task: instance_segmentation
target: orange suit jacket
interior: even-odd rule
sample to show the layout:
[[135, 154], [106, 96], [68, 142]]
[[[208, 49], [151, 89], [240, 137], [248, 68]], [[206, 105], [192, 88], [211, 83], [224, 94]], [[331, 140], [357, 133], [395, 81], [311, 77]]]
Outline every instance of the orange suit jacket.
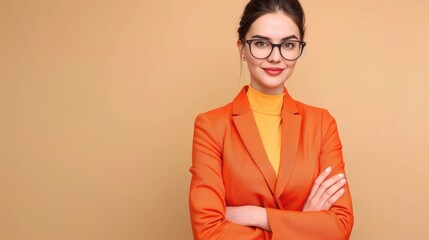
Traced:
[[[278, 240], [288, 239], [299, 240], [308, 240], [317, 239], [324, 240], [349, 239], [354, 219], [349, 188], [346, 183], [344, 195], [328, 210], [308, 212], [301, 211], [316, 178], [325, 168], [331, 166], [333, 169], [330, 175], [345, 173], [341, 144], [335, 120], [326, 110], [306, 105], [291, 98], [286, 89], [281, 115], [282, 138], [280, 168], [277, 176], [265, 152], [246, 94], [248, 86], [245, 86], [233, 101], [226, 106], [198, 115], [195, 121], [193, 144], [192, 164], [190, 171], [192, 175], [189, 198], [191, 220], [194, 238], [208, 240], [220, 239], [237, 240], [269, 239]], [[240, 206], [243, 205], [254, 205], [266, 208], [271, 232], [259, 228], [237, 225], [225, 219], [226, 206]]]

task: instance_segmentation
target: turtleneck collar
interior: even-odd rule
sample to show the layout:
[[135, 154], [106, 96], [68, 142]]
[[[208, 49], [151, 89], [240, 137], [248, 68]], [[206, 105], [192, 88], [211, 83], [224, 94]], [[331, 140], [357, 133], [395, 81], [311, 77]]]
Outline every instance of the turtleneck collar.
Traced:
[[249, 85], [248, 91], [247, 92], [247, 96], [250, 106], [252, 110], [253, 111], [268, 115], [279, 116], [281, 112], [282, 109], [284, 93], [277, 95], [270, 95], [262, 93], [258, 91]]

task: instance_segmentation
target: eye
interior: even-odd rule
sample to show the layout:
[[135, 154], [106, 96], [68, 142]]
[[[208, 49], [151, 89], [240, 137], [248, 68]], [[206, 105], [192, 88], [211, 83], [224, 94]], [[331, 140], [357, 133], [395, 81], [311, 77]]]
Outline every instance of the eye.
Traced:
[[270, 46], [270, 43], [268, 41], [260, 40], [255, 40], [253, 43], [254, 46], [260, 48], [265, 48]]
[[295, 42], [287, 42], [289, 41], [285, 42], [282, 44], [282, 48], [286, 49], [291, 50], [295, 48], [297, 43]]

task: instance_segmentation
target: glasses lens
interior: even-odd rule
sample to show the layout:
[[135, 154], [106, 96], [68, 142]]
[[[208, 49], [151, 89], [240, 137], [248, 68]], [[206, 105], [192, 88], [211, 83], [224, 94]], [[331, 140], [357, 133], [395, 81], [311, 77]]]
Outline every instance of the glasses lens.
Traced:
[[297, 59], [300, 55], [302, 50], [302, 46], [299, 41], [286, 41], [282, 43], [280, 47], [282, 56], [286, 59], [292, 60]]
[[265, 40], [255, 40], [251, 42], [250, 46], [250, 50], [252, 54], [255, 58], [265, 58], [269, 56], [271, 52], [272, 48], [272, 46], [270, 42]]

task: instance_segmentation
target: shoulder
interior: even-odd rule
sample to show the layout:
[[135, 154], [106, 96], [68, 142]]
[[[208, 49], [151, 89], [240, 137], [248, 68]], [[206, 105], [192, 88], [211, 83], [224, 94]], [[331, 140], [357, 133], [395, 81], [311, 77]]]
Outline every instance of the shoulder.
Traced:
[[224, 106], [213, 109], [199, 114], [198, 115], [197, 117], [201, 116], [205, 116], [209, 118], [214, 120], [218, 119], [222, 119], [231, 115], [232, 109], [232, 103], [229, 103], [225, 105]]
[[336, 121], [335, 119], [327, 109], [314, 106], [303, 103], [299, 101], [295, 101], [299, 112], [299, 114], [302, 118], [302, 123], [311, 129], [318, 129], [322, 132], [326, 132], [328, 129], [332, 128], [336, 128]]
[[332, 116], [327, 109], [318, 107], [316, 106], [309, 105], [295, 100], [295, 102], [301, 116], [302, 115], [303, 117], [320, 118], [333, 118]]
[[195, 119], [194, 128], [194, 141], [198, 141], [198, 139], [210, 139], [210, 141], [220, 148], [221, 148], [224, 137], [227, 132], [231, 127], [232, 123], [232, 104], [230, 103], [226, 105], [203, 113], [198, 114]]
[[195, 125], [201, 125], [206, 127], [217, 128], [221, 128], [226, 126], [231, 122], [232, 112], [232, 103], [229, 103], [225, 105], [199, 114], [198, 114], [195, 120]]
[[299, 114], [302, 118], [302, 125], [305, 132], [314, 136], [320, 136], [320, 141], [325, 144], [330, 139], [335, 139], [334, 143], [338, 145], [336, 146], [341, 146], [341, 142], [339, 138], [337, 124], [335, 119], [330, 113], [327, 109], [317, 107], [305, 104], [296, 100], [297, 107], [299, 110]]

